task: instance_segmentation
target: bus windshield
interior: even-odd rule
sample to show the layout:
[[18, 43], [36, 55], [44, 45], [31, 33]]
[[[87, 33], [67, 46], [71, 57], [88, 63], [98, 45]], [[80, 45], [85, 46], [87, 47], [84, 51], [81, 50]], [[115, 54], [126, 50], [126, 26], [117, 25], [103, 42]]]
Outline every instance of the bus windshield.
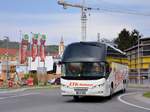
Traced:
[[65, 76], [78, 77], [90, 77], [88, 76], [93, 77], [91, 76], [96, 77], [100, 77], [104, 76], [105, 68], [104, 70], [105, 66], [103, 65], [106, 65], [102, 62], [81, 62], [79, 63], [66, 63], [64, 64], [64, 68]]

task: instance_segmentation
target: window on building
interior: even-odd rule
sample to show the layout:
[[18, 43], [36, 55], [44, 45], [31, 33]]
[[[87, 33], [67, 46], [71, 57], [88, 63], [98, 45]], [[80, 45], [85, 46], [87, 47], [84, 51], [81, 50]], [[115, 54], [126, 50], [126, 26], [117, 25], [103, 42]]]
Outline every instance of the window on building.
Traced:
[[144, 45], [143, 50], [150, 50], [150, 46], [145, 46]]
[[16, 66], [12, 65], [10, 67], [10, 73], [14, 73], [16, 69]]
[[147, 40], [145, 41], [140, 42], [143, 44], [150, 44], [150, 40]]
[[143, 52], [143, 56], [150, 56], [150, 52], [148, 51], [149, 52], [145, 51]]

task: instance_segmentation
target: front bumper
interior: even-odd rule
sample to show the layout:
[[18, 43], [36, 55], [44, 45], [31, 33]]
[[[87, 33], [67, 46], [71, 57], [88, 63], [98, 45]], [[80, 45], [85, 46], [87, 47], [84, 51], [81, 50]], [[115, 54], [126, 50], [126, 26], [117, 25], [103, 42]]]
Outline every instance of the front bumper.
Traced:
[[61, 87], [61, 92], [62, 96], [107, 96], [104, 90], [104, 88], [81, 88], [79, 87], [80, 88], [75, 87], [77, 88], [68, 88], [70, 87], [67, 88]]

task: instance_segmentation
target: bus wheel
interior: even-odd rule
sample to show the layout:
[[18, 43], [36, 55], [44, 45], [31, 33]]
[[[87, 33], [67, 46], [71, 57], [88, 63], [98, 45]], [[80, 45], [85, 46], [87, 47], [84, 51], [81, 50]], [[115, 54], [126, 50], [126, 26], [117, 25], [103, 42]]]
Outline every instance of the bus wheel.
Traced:
[[122, 91], [122, 93], [125, 93], [126, 91], [126, 87], [124, 87]]
[[126, 80], [123, 80], [123, 88], [122, 92], [125, 93], [126, 91]]
[[108, 99], [111, 99], [113, 95], [113, 86], [111, 86], [110, 89], [110, 96], [109, 94]]
[[124, 88], [123, 91], [124, 94], [126, 92], [126, 88]]
[[73, 98], [76, 102], [77, 101], [79, 100], [79, 96], [73, 96]]

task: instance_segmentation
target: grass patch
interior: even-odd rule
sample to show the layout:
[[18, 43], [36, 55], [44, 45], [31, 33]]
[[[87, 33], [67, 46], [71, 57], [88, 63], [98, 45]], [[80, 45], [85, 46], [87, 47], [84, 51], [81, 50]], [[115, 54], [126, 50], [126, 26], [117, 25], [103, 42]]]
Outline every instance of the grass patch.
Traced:
[[[41, 85], [37, 85], [39, 86], [34, 86], [29, 89], [49, 89], [60, 88], [60, 85], [45, 85], [47, 86]], [[28, 88], [28, 87], [27, 86], [27, 88]]]
[[2, 91], [6, 91], [18, 89], [27, 89], [25, 88], [30, 89], [49, 89], [60, 88], [60, 85], [53, 85], [47, 84], [46, 86], [44, 85], [30, 86], [26, 86], [15, 88], [7, 88], [9, 87], [3, 88], [5, 87], [1, 88], [0, 89], [0, 93]]
[[150, 98], [150, 92], [147, 92], [142, 95], [145, 97]]

